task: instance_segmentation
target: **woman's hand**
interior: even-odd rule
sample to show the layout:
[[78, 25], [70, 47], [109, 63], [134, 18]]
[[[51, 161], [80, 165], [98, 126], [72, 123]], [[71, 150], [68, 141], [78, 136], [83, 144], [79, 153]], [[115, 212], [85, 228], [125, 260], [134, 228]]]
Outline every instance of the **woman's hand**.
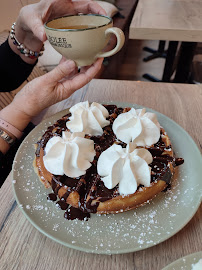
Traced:
[[[30, 50], [39, 52], [41, 49], [44, 41], [47, 39], [45, 34], [44, 23], [54, 18], [70, 14], [75, 14], [82, 13], [86, 14], [90, 13], [106, 15], [105, 11], [95, 2], [91, 0], [74, 1], [68, 0], [41, 0], [39, 3], [28, 5], [21, 9], [17, 20], [15, 28], [15, 34], [19, 42], [24, 44]], [[37, 60], [35, 59], [31, 59], [25, 56], [18, 51], [16, 47], [13, 43], [9, 37], [9, 42], [10, 46], [15, 53], [19, 54], [22, 59], [26, 62], [32, 64]]]
[[86, 67], [81, 68], [80, 73], [78, 73], [75, 63], [71, 60], [62, 59], [58, 66], [48, 73], [40, 77], [36, 78], [27, 84], [15, 97], [12, 103], [14, 110], [30, 119], [35, 116], [39, 113], [44, 109], [62, 100], [66, 99], [76, 91], [88, 83], [97, 73], [100, 69], [102, 64], [103, 59], [101, 58], [96, 61], [92, 66]]
[[[97, 73], [100, 69], [102, 64], [103, 59], [101, 57], [92, 65], [88, 67], [82, 67], [79, 74], [77, 68], [75, 64], [72, 60], [68, 60], [62, 59], [59, 65], [54, 69], [48, 73], [31, 81], [21, 89], [10, 104], [0, 111], [0, 117], [14, 126], [19, 130], [23, 131], [28, 124], [32, 119], [32, 118], [38, 114], [44, 109], [58, 102], [67, 98], [77, 90], [87, 84]], [[1, 139], [0, 145], [0, 149], [4, 154], [8, 150], [10, 146], [5, 142]], [[14, 138], [11, 133], [10, 136]]]
[[52, 19], [66, 15], [72, 15], [80, 13], [88, 14], [89, 13], [107, 15], [103, 8], [98, 5], [95, 1], [89, 0], [76, 1], [66, 0], [41, 0], [39, 3], [31, 5], [26, 6], [22, 8], [19, 17], [19, 22], [21, 22], [21, 26], [26, 30], [30, 31], [31, 30], [36, 37], [43, 42], [46, 40], [46, 36], [44, 28], [44, 23]]

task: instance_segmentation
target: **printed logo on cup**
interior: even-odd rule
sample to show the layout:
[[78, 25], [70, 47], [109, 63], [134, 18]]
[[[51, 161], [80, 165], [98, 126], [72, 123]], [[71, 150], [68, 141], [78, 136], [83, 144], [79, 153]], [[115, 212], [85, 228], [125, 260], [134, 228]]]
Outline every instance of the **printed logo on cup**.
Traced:
[[51, 45], [54, 46], [66, 48], [72, 48], [72, 45], [71, 44], [67, 43], [66, 38], [60, 38], [59, 36], [59, 38], [51, 36], [48, 35], [48, 39]]

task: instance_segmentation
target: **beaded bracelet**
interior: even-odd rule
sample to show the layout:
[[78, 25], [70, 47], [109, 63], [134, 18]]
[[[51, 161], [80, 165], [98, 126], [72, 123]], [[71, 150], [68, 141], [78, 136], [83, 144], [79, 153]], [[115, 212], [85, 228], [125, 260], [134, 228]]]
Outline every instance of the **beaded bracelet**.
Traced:
[[32, 59], [33, 59], [37, 58], [43, 54], [44, 49], [44, 45], [43, 44], [42, 48], [40, 52], [35, 52], [26, 48], [24, 44], [20, 43], [17, 39], [15, 35], [15, 27], [16, 23], [14, 22], [11, 28], [10, 35], [10, 37], [13, 41], [14, 39], [13, 44], [16, 45], [18, 50], [27, 57], [28, 57]]

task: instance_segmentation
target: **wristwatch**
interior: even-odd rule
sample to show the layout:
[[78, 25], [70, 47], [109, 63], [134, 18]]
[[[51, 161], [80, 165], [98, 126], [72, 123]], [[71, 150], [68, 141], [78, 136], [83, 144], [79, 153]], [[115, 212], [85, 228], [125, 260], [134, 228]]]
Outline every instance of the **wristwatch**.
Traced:
[[7, 134], [4, 130], [0, 129], [0, 137], [5, 141], [11, 146], [14, 142], [15, 140]]

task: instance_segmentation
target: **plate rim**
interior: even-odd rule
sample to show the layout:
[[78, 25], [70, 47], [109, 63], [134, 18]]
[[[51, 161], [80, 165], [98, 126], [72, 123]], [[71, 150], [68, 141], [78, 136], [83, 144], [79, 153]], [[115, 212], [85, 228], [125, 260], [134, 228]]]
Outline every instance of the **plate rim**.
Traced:
[[176, 264], [184, 259], [188, 259], [194, 256], [196, 256], [200, 255], [202, 259], [202, 250], [200, 251], [189, 254], [186, 255], [182, 257], [177, 259], [166, 266], [161, 270], [168, 270], [172, 267], [176, 265]]
[[[86, 253], [99, 254], [107, 255], [118, 254], [122, 254], [134, 252], [146, 249], [157, 245], [169, 239], [179, 232], [183, 228], [186, 226], [196, 213], [201, 203], [201, 198], [199, 198], [197, 204], [195, 204], [194, 210], [190, 216], [179, 226], [177, 230], [175, 230], [170, 234], [155, 243], [149, 244], [145, 247], [131, 248], [116, 251], [115, 249], [110, 250], [110, 252], [106, 252], [106, 250], [101, 250], [99, 251], [92, 248], [83, 248], [77, 245], [74, 245], [61, 240], [46, 232], [46, 230], [41, 228], [40, 226], [35, 223], [22, 207], [19, 207], [23, 214], [24, 214], [26, 218], [36, 229], [49, 238], [54, 241], [61, 244], [66, 247], [81, 251]], [[156, 113], [160, 116], [164, 118], [168, 121], [177, 126], [180, 131], [184, 133], [194, 146], [195, 150], [197, 154], [201, 155], [201, 153], [198, 147], [193, 139], [186, 130], [179, 125], [179, 124], [169, 117], [151, 108], [134, 103], [110, 101], [111, 102], [98, 102], [101, 104], [114, 104], [118, 106], [124, 106], [124, 104], [136, 108], [146, 108], [146, 110]], [[69, 108], [65, 108], [67, 109], [62, 110], [43, 120], [27, 135], [21, 144], [16, 153], [13, 164], [12, 169], [12, 180], [14, 176], [13, 173], [16, 159], [23, 146], [25, 141], [31, 136], [34, 130], [48, 122], [58, 120], [54, 120], [55, 117], [60, 114], [66, 114], [69, 112]], [[18, 206], [20, 205], [20, 203], [15, 190], [15, 185], [12, 181], [13, 192]], [[202, 166], [202, 155], [200, 160]]]

